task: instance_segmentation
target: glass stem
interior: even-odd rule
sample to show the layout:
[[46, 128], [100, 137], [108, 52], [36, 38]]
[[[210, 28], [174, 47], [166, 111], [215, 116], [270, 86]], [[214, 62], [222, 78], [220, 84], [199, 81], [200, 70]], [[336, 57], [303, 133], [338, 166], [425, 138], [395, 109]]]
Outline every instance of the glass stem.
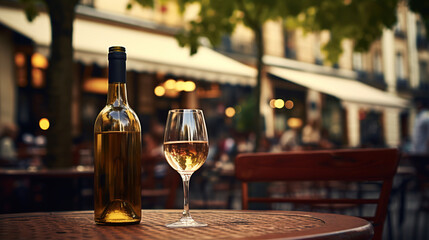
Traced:
[[181, 174], [183, 184], [184, 198], [184, 207], [183, 214], [182, 218], [191, 218], [189, 210], [189, 185], [190, 179], [192, 174]]

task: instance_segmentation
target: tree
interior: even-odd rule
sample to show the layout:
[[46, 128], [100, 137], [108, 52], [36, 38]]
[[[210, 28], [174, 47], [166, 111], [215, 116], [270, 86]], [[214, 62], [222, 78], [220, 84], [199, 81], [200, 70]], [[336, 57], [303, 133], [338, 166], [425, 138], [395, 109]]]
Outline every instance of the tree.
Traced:
[[[188, 28], [178, 35], [179, 43], [183, 46], [190, 46], [191, 55], [196, 53], [201, 44], [200, 37], [205, 37], [214, 45], [218, 45], [222, 36], [226, 34], [231, 34], [237, 24], [243, 24], [252, 30], [256, 46], [257, 70], [257, 83], [254, 89], [254, 96], [257, 102], [261, 102], [261, 81], [264, 74], [264, 67], [262, 59], [264, 54], [263, 25], [270, 20], [283, 20], [287, 26], [301, 27], [308, 32], [316, 32], [326, 30], [330, 30], [330, 40], [323, 47], [327, 60], [335, 64], [342, 52], [341, 47], [341, 41], [345, 39], [354, 40], [354, 51], [365, 51], [369, 49], [371, 43], [380, 37], [384, 28], [393, 26], [396, 21], [396, 11], [398, 0], [381, 0], [377, 1], [371, 0], [303, 0], [299, 1], [291, 0], [218, 0], [214, 1], [204, 0], [178, 0], [179, 5], [182, 12], [186, 9], [187, 4], [198, 4], [200, 8], [198, 17], [190, 22]], [[254, 117], [256, 124], [256, 148], [259, 142], [261, 132], [260, 105], [256, 104]]]
[[51, 126], [47, 133], [47, 159], [46, 163], [48, 167], [55, 168], [68, 167], [72, 165], [71, 151], [72, 147], [71, 122], [71, 117], [72, 85], [74, 73], [73, 64], [73, 49], [72, 45], [73, 27], [73, 23], [75, 16], [75, 10], [78, 0], [45, 0], [41, 1], [35, 0], [22, 0], [25, 7], [27, 18], [31, 21], [38, 15], [38, 8], [42, 3], [46, 7], [50, 17], [51, 27], [51, 43], [50, 50], [49, 65], [46, 76], [47, 80], [49, 112], [49, 118], [51, 121]]

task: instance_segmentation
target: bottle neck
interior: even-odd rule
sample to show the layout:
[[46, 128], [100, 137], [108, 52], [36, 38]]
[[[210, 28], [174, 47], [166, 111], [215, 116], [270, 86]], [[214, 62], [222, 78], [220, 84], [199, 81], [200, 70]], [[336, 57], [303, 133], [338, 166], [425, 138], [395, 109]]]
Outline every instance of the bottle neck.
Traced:
[[108, 88], [107, 101], [107, 105], [112, 105], [115, 107], [123, 106], [127, 106], [128, 104], [127, 98], [126, 83], [115, 82], [113, 83], [109, 83]]
[[113, 105], [115, 107], [124, 106], [128, 105], [127, 99], [126, 84], [126, 56], [125, 52], [116, 51], [112, 52], [109, 52], [108, 58], [109, 62], [108, 83], [109, 81], [108, 91], [107, 104]]

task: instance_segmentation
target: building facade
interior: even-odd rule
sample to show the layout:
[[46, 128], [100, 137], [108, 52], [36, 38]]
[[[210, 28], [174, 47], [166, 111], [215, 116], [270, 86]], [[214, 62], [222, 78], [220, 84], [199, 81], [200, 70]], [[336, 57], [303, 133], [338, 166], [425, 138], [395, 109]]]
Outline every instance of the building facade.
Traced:
[[[400, 1], [397, 10], [397, 22], [393, 29], [385, 29], [381, 38], [373, 43], [368, 51], [363, 53], [353, 51], [353, 42], [348, 40], [342, 41], [342, 48], [343, 52], [338, 62], [333, 65], [327, 64], [321, 51], [320, 47], [329, 40], [329, 32], [309, 33], [304, 34], [301, 29], [291, 30], [286, 29], [281, 21], [268, 22], [264, 27], [265, 52], [266, 56], [264, 60], [268, 68], [277, 67], [288, 69], [282, 76], [269, 74], [272, 89], [269, 97], [286, 101], [290, 98], [297, 98], [307, 110], [295, 109], [274, 109], [273, 122], [278, 124], [273, 124], [273, 132], [287, 130], [287, 118], [301, 117], [303, 124], [310, 121], [314, 118], [320, 120], [320, 131], [327, 131], [337, 141], [341, 141], [348, 147], [369, 146], [390, 146], [395, 147], [404, 144], [409, 140], [416, 112], [413, 100], [417, 97], [424, 97], [429, 96], [427, 87], [428, 71], [427, 57], [428, 49], [425, 30], [419, 16], [409, 10], [405, 2]], [[318, 87], [316, 83], [326, 76], [342, 79], [347, 82], [351, 80], [365, 85], [361, 90], [361, 99], [352, 100], [337, 93]], [[232, 48], [219, 47], [220, 52], [237, 59], [245, 58], [238, 48]], [[313, 84], [299, 83], [294, 76], [300, 74], [303, 78], [307, 77]], [[228, 46], [241, 45], [233, 42], [240, 38], [233, 35], [229, 39]], [[331, 87], [340, 91], [348, 90], [335, 85]], [[242, 42], [246, 45], [251, 45], [251, 42]], [[313, 74], [305, 76], [301, 72]], [[260, 104], [266, 104], [267, 98]], [[368, 99], [373, 99], [371, 103]]]
[[[381, 39], [373, 43], [367, 53], [353, 53], [353, 42], [348, 40], [342, 42], [343, 52], [337, 64], [329, 65], [325, 60], [320, 47], [329, 40], [329, 32], [306, 33], [299, 29], [286, 29], [281, 21], [268, 22], [264, 27], [266, 77], [263, 82], [261, 108], [264, 118], [266, 136], [274, 137], [292, 127], [302, 128], [306, 123], [317, 121], [319, 132], [341, 146], [398, 146], [410, 136], [416, 111], [412, 104], [413, 96], [429, 96], [429, 53], [423, 25], [418, 16], [408, 10], [403, 2], [398, 7], [398, 22], [392, 30], [385, 30]], [[112, 44], [124, 44], [128, 50], [128, 79], [130, 103], [140, 116], [144, 128], [149, 131], [153, 118], [162, 122], [171, 107], [199, 107], [204, 109], [208, 118], [209, 127], [216, 135], [218, 127], [231, 122], [225, 111], [228, 107], [234, 107], [248, 98], [255, 83], [255, 48], [252, 32], [243, 26], [238, 26], [232, 36], [224, 36], [222, 44], [213, 49], [203, 47], [195, 57], [189, 57], [189, 50], [180, 48], [172, 36], [197, 14], [198, 8], [191, 6], [182, 16], [178, 12], [178, 7], [172, 2], [161, 3], [155, 0], [154, 9], [146, 9], [136, 5], [127, 10], [127, 0], [85, 0], [78, 6], [74, 33], [75, 65], [76, 73], [73, 91], [73, 130], [74, 136], [88, 139], [92, 137], [92, 121], [105, 102], [107, 67], [107, 48]], [[1, 47], [6, 56], [1, 65], [3, 77], [1, 81], [0, 98], [1, 123], [16, 123], [25, 131], [38, 128], [38, 121], [46, 115], [47, 107], [44, 77], [50, 42], [48, 16], [44, 12], [32, 23], [27, 22], [19, 5], [4, 1], [0, 9]], [[40, 134], [39, 130], [32, 134]]]
[[[127, 15], [126, 5], [117, 6], [115, 1], [110, 2], [98, 1], [104, 6], [109, 5], [122, 9], [126, 13], [122, 14], [104, 8], [91, 1], [83, 1], [90, 5], [78, 5], [74, 22], [73, 43], [75, 61], [74, 66], [75, 73], [72, 92], [72, 133], [77, 142], [85, 141], [92, 142], [93, 136], [93, 123], [98, 113], [105, 104], [107, 89], [107, 57], [108, 47], [115, 45], [124, 45], [127, 50], [127, 71], [128, 99], [131, 106], [139, 116], [145, 133], [151, 132], [158, 123], [164, 124], [169, 108], [204, 108], [210, 134], [214, 137], [224, 128], [228, 127], [228, 118], [225, 114], [226, 108], [237, 104], [250, 93], [255, 81], [256, 73], [254, 69], [203, 46], [197, 54], [190, 56], [188, 48], [181, 48], [174, 37], [177, 27], [167, 24], [169, 20], [153, 22]], [[1, 127], [11, 124], [19, 126], [20, 135], [25, 134], [36, 136], [45, 134], [39, 125], [40, 119], [47, 117], [48, 101], [45, 76], [48, 65], [50, 38], [50, 29], [49, 16], [42, 10], [32, 23], [27, 21], [23, 8], [14, 1], [5, 1], [0, 3], [0, 39], [4, 53], [1, 66], [2, 72], [0, 96]]]

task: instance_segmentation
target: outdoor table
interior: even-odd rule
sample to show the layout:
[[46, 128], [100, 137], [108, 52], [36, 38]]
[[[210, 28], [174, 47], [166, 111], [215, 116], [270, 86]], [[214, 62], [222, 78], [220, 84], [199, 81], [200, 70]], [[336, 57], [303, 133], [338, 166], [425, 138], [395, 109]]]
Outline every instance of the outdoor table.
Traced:
[[208, 227], [192, 228], [168, 228], [164, 225], [178, 220], [181, 214], [181, 210], [142, 210], [142, 223], [137, 225], [119, 226], [104, 226], [96, 225], [93, 220], [93, 211], [59, 212], [8, 214], [0, 215], [0, 239], [371, 239], [373, 234], [373, 226], [367, 221], [356, 217], [334, 214], [309, 212], [287, 211], [212, 210], [194, 210], [190, 212], [194, 219], [208, 224]]
[[87, 209], [93, 208], [92, 204], [93, 200], [92, 194], [94, 173], [94, 168], [79, 166], [77, 167], [62, 169], [10, 169], [0, 168], [0, 213], [13, 212], [56, 211]]

